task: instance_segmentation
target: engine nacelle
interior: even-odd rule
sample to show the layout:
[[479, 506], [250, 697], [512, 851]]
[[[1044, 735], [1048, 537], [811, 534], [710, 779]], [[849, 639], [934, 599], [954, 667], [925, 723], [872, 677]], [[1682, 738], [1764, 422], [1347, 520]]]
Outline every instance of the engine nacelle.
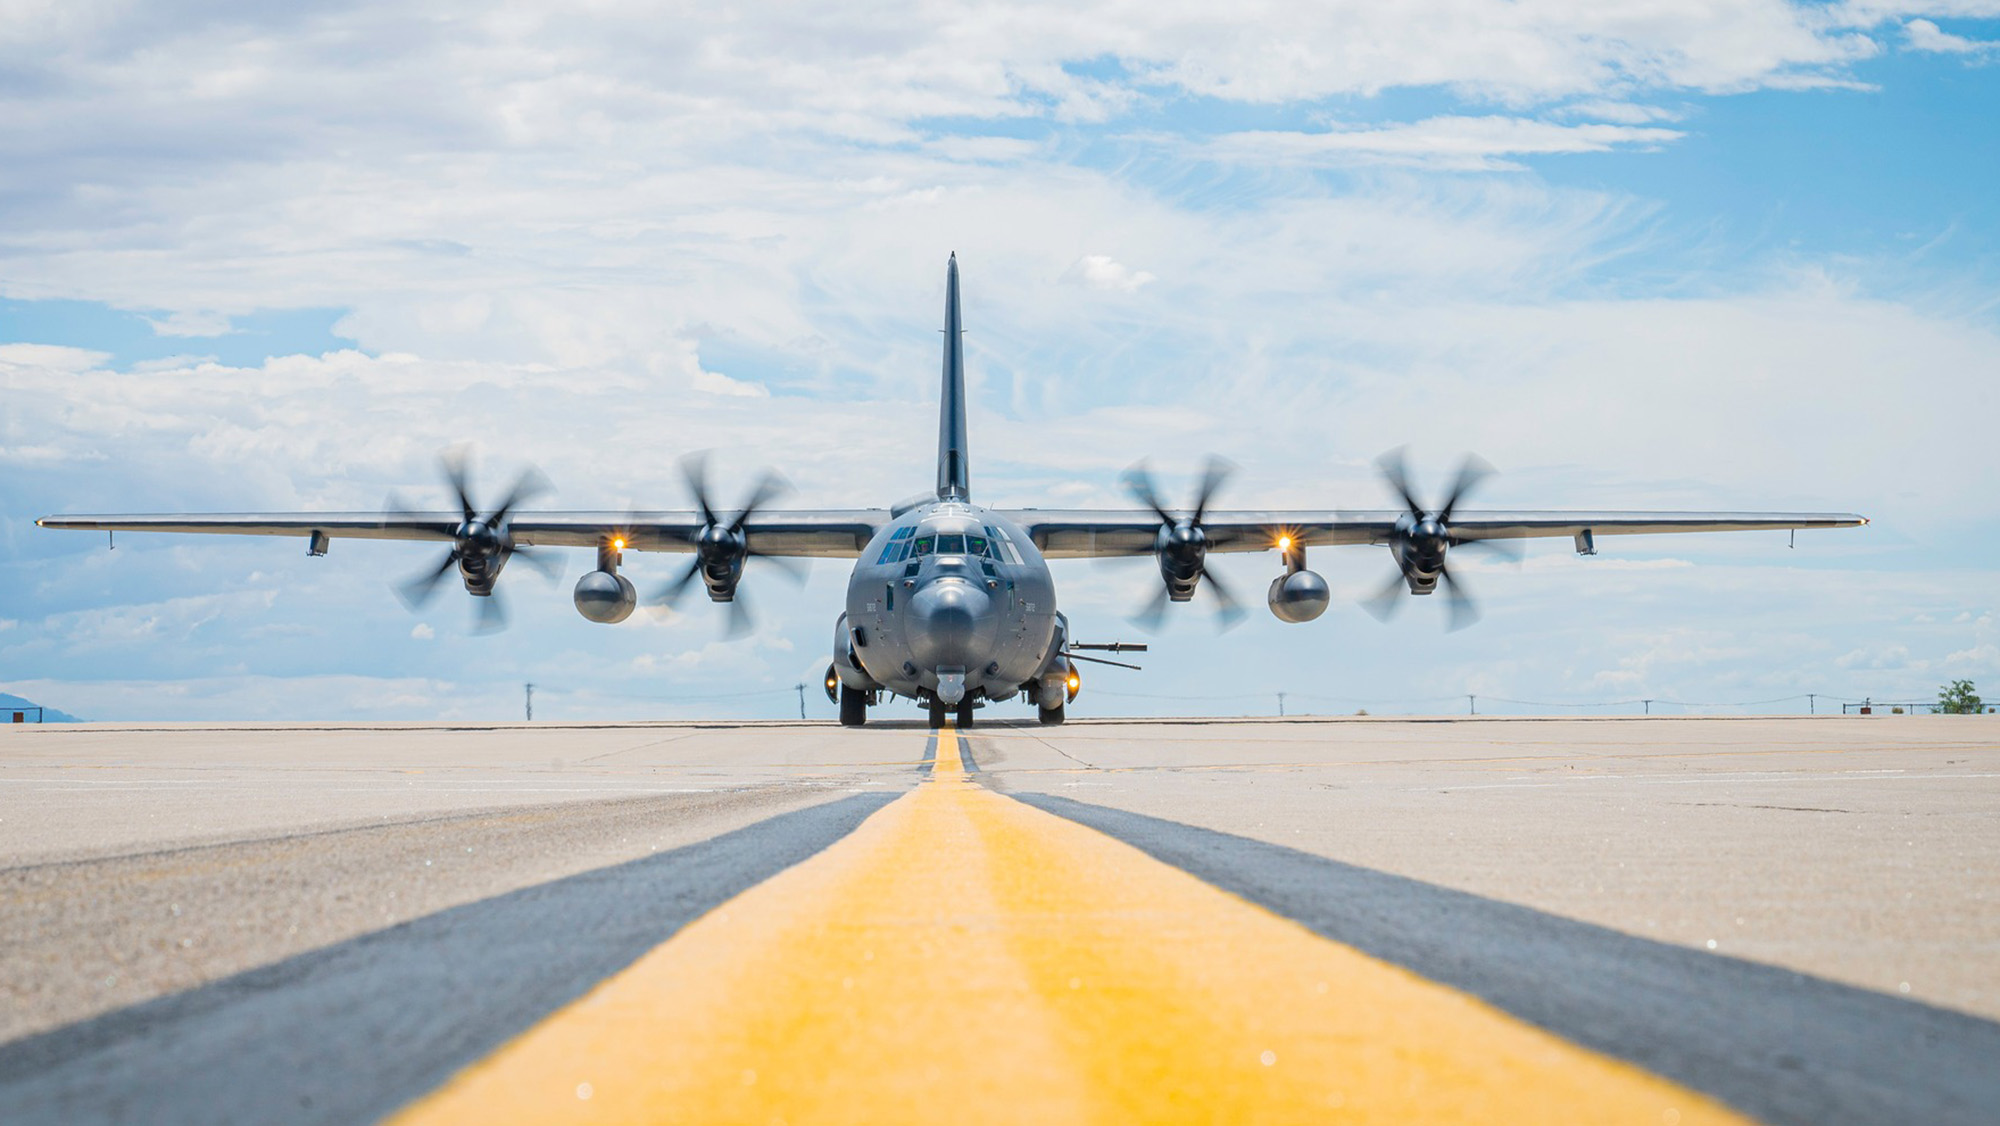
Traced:
[[579, 579], [574, 590], [573, 601], [579, 613], [588, 620], [603, 624], [615, 624], [628, 618], [637, 604], [636, 590], [630, 580], [615, 572], [596, 570], [587, 573]]
[[1281, 620], [1292, 623], [1310, 622], [1322, 615], [1330, 603], [1330, 588], [1324, 579], [1313, 571], [1301, 569], [1274, 579], [1268, 591], [1268, 602], [1271, 612]]
[[[843, 612], [837, 619], [833, 640], [833, 660], [829, 670], [832, 681], [858, 691], [877, 691], [883, 686], [870, 675], [862, 665], [857, 649], [866, 648], [870, 638], [864, 627], [850, 626], [847, 614]], [[836, 688], [830, 685], [828, 689], [829, 695], [837, 700]]]

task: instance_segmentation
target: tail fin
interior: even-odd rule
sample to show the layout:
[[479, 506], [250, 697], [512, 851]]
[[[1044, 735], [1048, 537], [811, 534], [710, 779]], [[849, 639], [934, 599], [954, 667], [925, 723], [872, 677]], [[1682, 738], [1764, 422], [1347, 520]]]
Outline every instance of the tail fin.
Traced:
[[954, 251], [948, 265], [939, 447], [937, 495], [939, 499], [969, 500], [969, 479], [964, 375], [958, 268]]

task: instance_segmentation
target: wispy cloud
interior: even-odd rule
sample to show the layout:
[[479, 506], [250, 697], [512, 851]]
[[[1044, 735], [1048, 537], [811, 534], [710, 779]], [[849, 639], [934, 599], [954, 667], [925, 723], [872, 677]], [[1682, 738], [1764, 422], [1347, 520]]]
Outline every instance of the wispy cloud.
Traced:
[[1062, 274], [1062, 279], [1096, 289], [1130, 293], [1135, 292], [1156, 279], [1152, 273], [1132, 268], [1107, 255], [1093, 254], [1083, 256], [1070, 265]]
[[1986, 55], [2000, 50], [2000, 41], [1976, 40], [1945, 32], [1935, 22], [1925, 19], [1912, 19], [1904, 27], [1906, 45], [1913, 51], [1965, 55]]
[[1406, 124], [1309, 132], [1256, 131], [1227, 134], [1200, 146], [1204, 156], [1230, 162], [1388, 163], [1460, 170], [1511, 170], [1523, 167], [1508, 157], [1603, 152], [1618, 148], [1651, 148], [1679, 139], [1683, 133], [1667, 128], [1601, 123], [1566, 124], [1509, 116], [1443, 116]]

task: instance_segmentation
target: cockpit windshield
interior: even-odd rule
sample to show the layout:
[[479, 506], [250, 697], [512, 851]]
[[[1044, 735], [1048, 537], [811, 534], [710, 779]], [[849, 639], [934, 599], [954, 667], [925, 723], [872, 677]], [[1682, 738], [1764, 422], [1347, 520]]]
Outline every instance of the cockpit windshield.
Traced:
[[[994, 540], [985, 535], [953, 533], [938, 533], [918, 536], [911, 540], [907, 558], [913, 558], [931, 555], [971, 556], [981, 558], [999, 558], [1000, 554]], [[892, 557], [886, 550], [882, 562], [899, 562], [905, 556], [898, 554]]]

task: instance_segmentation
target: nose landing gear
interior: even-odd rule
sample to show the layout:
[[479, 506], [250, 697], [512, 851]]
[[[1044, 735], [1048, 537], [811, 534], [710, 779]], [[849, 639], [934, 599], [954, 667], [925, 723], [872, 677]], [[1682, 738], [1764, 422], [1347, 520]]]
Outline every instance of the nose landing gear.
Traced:
[[942, 728], [948, 715], [953, 719], [957, 729], [964, 730], [973, 726], [974, 702], [968, 697], [959, 701], [955, 706], [947, 705], [933, 698], [928, 703], [929, 726], [934, 730]]

